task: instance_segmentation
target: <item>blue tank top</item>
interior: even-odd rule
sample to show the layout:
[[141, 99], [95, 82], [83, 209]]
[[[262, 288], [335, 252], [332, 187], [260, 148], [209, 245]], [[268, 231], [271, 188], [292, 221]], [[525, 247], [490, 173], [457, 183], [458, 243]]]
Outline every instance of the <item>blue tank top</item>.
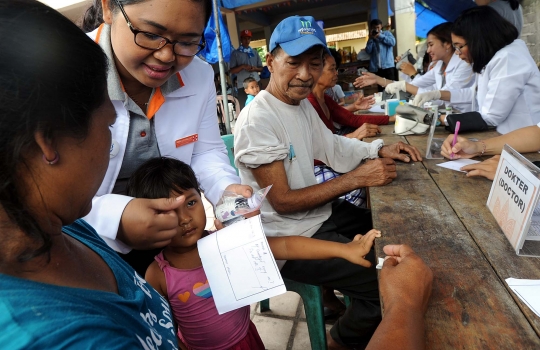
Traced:
[[63, 231], [86, 245], [98, 254], [109, 265], [116, 278], [119, 294], [93, 290], [52, 285], [0, 274], [0, 343], [2, 348], [9, 349], [172, 349], [179, 349], [170, 308], [166, 300], [161, 296], [108, 246], [85, 221], [79, 220], [69, 226], [64, 227]]

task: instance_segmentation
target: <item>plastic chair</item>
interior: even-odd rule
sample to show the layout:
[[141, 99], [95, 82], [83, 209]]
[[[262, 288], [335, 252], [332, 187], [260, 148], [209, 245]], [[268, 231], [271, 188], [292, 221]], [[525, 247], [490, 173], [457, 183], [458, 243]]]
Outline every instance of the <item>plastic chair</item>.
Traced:
[[[327, 350], [326, 331], [324, 320], [324, 314], [322, 294], [322, 288], [318, 286], [302, 283], [283, 278], [287, 290], [298, 293], [302, 299], [305, 311], [311, 345], [311, 350]], [[269, 299], [267, 299], [260, 302], [260, 308], [262, 312], [270, 310]]]
[[222, 135], [221, 137], [224, 142], [227, 149], [229, 160], [232, 167], [235, 168], [237, 174], [238, 176], [238, 170], [235, 166], [234, 161], [234, 135], [230, 134], [226, 134], [228, 135]]
[[[222, 135], [226, 135], [225, 126], [225, 122], [226, 120], [224, 116], [224, 112], [223, 95], [217, 95], [216, 98], [217, 110], [218, 122], [220, 127], [220, 131]], [[231, 128], [233, 128], [236, 120], [238, 117], [241, 109], [240, 104], [237, 98], [231, 95], [227, 95], [228, 103], [231, 103], [233, 108], [232, 111], [232, 116], [231, 114], [231, 110], [229, 110], [230, 116]]]

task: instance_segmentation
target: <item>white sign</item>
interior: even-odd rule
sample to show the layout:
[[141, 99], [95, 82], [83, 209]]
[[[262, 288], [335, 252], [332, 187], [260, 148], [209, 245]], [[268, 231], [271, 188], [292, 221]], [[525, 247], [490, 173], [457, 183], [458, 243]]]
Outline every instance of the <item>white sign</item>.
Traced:
[[285, 285], [264, 233], [259, 214], [257, 216], [238, 222], [201, 239], [197, 243], [204, 270], [209, 282], [218, 313], [222, 314], [286, 292]]
[[[537, 230], [537, 224], [531, 225], [539, 197], [540, 182], [538, 168], [509, 146], [505, 145], [499, 163], [487, 203], [489, 209], [518, 255], [538, 255], [532, 251], [524, 252], [522, 249], [526, 240], [539, 240], [540, 234]], [[540, 247], [540, 241], [535, 245]]]

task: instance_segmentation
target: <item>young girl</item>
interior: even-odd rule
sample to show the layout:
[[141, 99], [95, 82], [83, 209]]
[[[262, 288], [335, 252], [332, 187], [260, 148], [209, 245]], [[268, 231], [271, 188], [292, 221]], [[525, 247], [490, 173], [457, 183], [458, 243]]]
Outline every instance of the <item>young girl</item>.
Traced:
[[[220, 137], [216, 112], [216, 97], [212, 68], [195, 55], [205, 47], [203, 32], [212, 10], [211, 0], [94, 0], [85, 17], [82, 26], [106, 54], [109, 62], [107, 90], [118, 116], [116, 123], [111, 127], [112, 141], [109, 166], [103, 182], [93, 201], [92, 212], [85, 218], [111, 246], [124, 254], [132, 249], [147, 249], [165, 246], [175, 234], [176, 221], [161, 213], [173, 209], [175, 203], [163, 204], [164, 200], [134, 199], [125, 195], [125, 186], [133, 171], [147, 160], [166, 153], [192, 166], [209, 201], [215, 204], [225, 189], [250, 197], [251, 187], [238, 185], [241, 181], [231, 166], [223, 142]], [[139, 259], [135, 258], [126, 260], [131, 263]]]
[[[177, 323], [180, 342], [185, 349], [206, 349], [263, 350], [264, 346], [254, 325], [250, 320], [250, 307], [246, 306], [222, 315], [218, 314], [197, 248], [197, 240], [209, 234], [204, 229], [206, 222], [206, 214], [201, 200], [199, 187], [196, 176], [189, 166], [175, 159], [162, 157], [148, 161], [135, 171], [129, 181], [127, 187], [128, 195], [140, 198], [185, 197], [183, 204], [175, 210], [178, 216], [177, 233], [173, 239], [155, 259], [146, 272], [146, 279], [157, 291], [169, 300]], [[370, 250], [376, 237], [380, 236], [380, 231], [372, 230], [363, 236], [357, 235], [351, 243], [344, 244], [302, 237], [268, 237], [269, 245], [276, 259], [292, 260], [297, 259], [321, 259], [342, 258], [363, 266], [368, 267], [372, 264], [363, 258]]]

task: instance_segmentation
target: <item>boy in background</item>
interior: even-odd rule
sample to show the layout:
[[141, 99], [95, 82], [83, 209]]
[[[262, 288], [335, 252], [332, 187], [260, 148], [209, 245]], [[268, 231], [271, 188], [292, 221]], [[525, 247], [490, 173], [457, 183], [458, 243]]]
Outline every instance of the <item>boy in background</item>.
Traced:
[[243, 81], [243, 85], [245, 93], [246, 93], [247, 97], [245, 104], [246, 107], [254, 98], [259, 92], [260, 88], [257, 81], [253, 78], [252, 77], [248, 77]]

